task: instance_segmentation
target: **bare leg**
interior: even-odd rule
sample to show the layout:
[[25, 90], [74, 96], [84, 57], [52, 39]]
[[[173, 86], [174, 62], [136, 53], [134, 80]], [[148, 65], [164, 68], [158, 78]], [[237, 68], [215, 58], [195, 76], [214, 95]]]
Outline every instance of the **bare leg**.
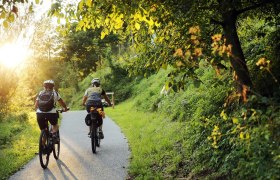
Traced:
[[57, 132], [59, 128], [58, 124], [52, 126], [52, 131], [50, 132], [54, 133]]

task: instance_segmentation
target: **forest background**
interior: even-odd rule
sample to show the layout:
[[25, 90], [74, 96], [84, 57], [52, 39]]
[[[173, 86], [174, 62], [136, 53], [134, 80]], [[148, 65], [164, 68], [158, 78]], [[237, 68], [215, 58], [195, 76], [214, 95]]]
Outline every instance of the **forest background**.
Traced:
[[57, 89], [72, 109], [81, 109], [80, 103], [84, 91], [90, 84], [92, 77], [100, 77], [104, 89], [115, 92], [116, 109], [106, 109], [108, 115], [120, 125], [128, 139], [132, 153], [129, 171], [130, 178], [182, 178], [237, 179], [241, 178], [258, 179], [280, 179], [280, 159], [279, 80], [280, 56], [279, 11], [280, 5], [278, 1], [265, 1], [261, 0], [247, 1], [193, 1], [189, 0], [171, 1], [102, 1], [80, 0], [77, 5], [58, 0], [51, 4], [47, 15], [42, 15], [39, 20], [35, 13], [36, 7], [44, 6], [41, 1], [2, 1], [0, 16], [1, 20], [1, 45], [27, 40], [29, 55], [21, 64], [13, 67], [0, 64], [0, 126], [1, 166], [0, 177], [6, 178], [34, 156], [37, 148], [38, 131], [33, 108], [37, 92], [42, 89], [42, 82], [47, 79], [54, 79]]

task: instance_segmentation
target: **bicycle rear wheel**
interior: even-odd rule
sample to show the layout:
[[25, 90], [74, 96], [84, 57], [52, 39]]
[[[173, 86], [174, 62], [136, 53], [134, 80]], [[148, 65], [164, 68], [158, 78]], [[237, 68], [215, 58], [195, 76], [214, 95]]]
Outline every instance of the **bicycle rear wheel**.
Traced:
[[97, 128], [95, 123], [93, 122], [91, 126], [91, 140], [92, 152], [95, 153], [96, 153], [96, 148], [97, 142], [96, 144], [97, 140], [96, 142], [97, 136]]
[[57, 139], [53, 144], [53, 155], [55, 159], [58, 159], [59, 158], [60, 150], [60, 139], [59, 130], [57, 133]]
[[[47, 168], [49, 161], [49, 156], [50, 154], [47, 149], [46, 146], [47, 145], [49, 140], [47, 134], [46, 130], [42, 130], [40, 135], [39, 142], [39, 156], [41, 167], [45, 169]], [[45, 143], [42, 142], [44, 142], [43, 138], [44, 140], [45, 138]]]
[[98, 130], [98, 132], [96, 132], [96, 146], [99, 147], [100, 147], [100, 140], [101, 142], [99, 135], [99, 128], [97, 128]]

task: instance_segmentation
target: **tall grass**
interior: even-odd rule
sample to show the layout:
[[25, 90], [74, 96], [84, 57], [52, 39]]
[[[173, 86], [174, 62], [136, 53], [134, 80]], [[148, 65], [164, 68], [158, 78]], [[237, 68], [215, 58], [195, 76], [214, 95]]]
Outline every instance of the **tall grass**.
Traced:
[[220, 112], [219, 109], [222, 105], [227, 89], [223, 88], [206, 78], [214, 76], [214, 72], [207, 69], [204, 73], [204, 84], [197, 88], [190, 84], [187, 91], [182, 91], [175, 93], [172, 92], [166, 96], [159, 93], [164, 84], [166, 72], [161, 70], [158, 74], [143, 80], [133, 88], [133, 98], [119, 105], [114, 109], [106, 109], [107, 114], [118, 123], [128, 138], [132, 153], [131, 163], [129, 172], [132, 177], [137, 179], [156, 178], [199, 178], [208, 176], [212, 169], [207, 162], [209, 160], [212, 150], [210, 142], [207, 139], [207, 133], [211, 133], [212, 127], [205, 128], [203, 120]]
[[34, 157], [35, 153], [37, 153], [38, 149], [38, 144], [39, 130], [35, 116], [35, 113], [30, 113], [28, 114], [10, 115], [3, 120], [0, 124], [1, 129], [0, 134], [0, 175], [0, 179], [5, 179], [9, 177], [9, 176], [20, 168], [27, 162]]

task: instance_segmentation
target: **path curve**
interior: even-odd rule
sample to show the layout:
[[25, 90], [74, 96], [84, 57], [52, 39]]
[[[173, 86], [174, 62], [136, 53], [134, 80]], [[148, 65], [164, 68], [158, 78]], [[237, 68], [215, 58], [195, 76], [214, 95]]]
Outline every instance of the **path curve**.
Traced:
[[101, 141], [101, 147], [97, 149], [97, 153], [93, 154], [91, 150], [90, 139], [87, 135], [88, 129], [84, 122], [84, 118], [86, 114], [86, 111], [71, 111], [69, 112], [63, 113], [63, 117], [60, 128], [61, 140], [61, 153], [58, 161], [56, 161], [51, 153], [49, 164], [47, 169], [43, 170], [40, 165], [38, 155], [20, 170], [9, 178], [10, 180], [27, 179], [83, 179], [106, 180], [114, 179], [115, 180], [121, 180], [126, 179], [130, 153], [127, 141], [125, 137], [121, 132], [120, 128], [110, 119], [107, 116], [104, 120], [103, 128], [105, 139]]

